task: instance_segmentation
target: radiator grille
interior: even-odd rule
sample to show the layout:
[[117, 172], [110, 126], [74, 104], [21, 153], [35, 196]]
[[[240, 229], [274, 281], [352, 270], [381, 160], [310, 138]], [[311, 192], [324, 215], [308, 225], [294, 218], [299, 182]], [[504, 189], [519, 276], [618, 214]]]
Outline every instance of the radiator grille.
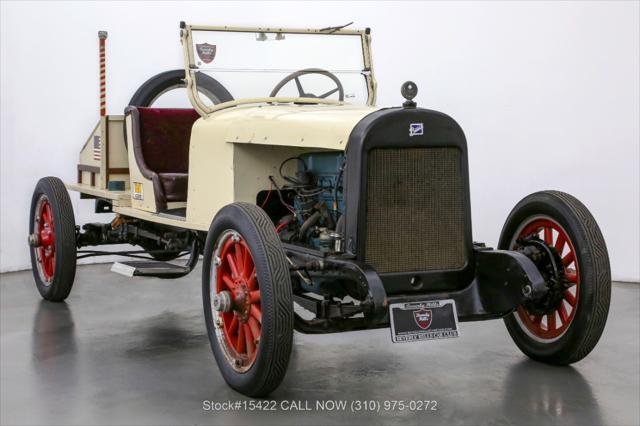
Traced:
[[453, 148], [381, 148], [371, 150], [368, 155], [366, 217], [366, 232], [365, 261], [380, 273], [458, 269], [464, 266], [466, 259], [464, 239], [465, 205], [460, 150]]

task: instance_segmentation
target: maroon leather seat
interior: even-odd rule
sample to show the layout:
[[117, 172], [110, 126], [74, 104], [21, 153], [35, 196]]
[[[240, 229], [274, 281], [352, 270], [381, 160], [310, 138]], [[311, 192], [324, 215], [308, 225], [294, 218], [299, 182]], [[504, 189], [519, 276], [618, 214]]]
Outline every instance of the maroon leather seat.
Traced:
[[179, 109], [128, 107], [125, 112], [131, 115], [133, 139], [132, 143], [137, 164], [144, 176], [153, 181], [156, 200], [156, 206], [159, 211], [167, 210], [167, 202], [182, 202], [187, 200], [189, 153], [189, 146], [192, 124], [200, 117], [194, 109]]

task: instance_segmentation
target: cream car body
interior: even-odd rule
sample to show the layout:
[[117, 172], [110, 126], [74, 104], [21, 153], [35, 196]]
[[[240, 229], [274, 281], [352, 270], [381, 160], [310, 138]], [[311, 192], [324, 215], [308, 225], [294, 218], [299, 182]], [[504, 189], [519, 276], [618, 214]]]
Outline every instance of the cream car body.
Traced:
[[[229, 27], [182, 25], [181, 32], [187, 91], [191, 103], [201, 116], [193, 126], [190, 143], [188, 196], [186, 202], [169, 203], [169, 208], [186, 207], [186, 217], [173, 217], [157, 211], [153, 183], [144, 177], [136, 161], [134, 150], [127, 150], [121, 127], [126, 124], [128, 140], [132, 140], [130, 117], [108, 116], [101, 119], [80, 153], [77, 183], [67, 183], [67, 188], [92, 196], [113, 200], [113, 212], [123, 215], [193, 230], [207, 230], [212, 219], [220, 208], [235, 201], [255, 202], [255, 194], [270, 187], [266, 176], [275, 174], [277, 166], [286, 158], [306, 152], [324, 150], [344, 151], [352, 129], [362, 118], [378, 109], [375, 105], [376, 86], [371, 57], [371, 37], [369, 31], [345, 30], [326, 31], [305, 29]], [[366, 105], [357, 105], [326, 99], [314, 99], [299, 97], [271, 97], [239, 99], [214, 105], [206, 105], [198, 91], [195, 75], [199, 68], [196, 63], [192, 33], [196, 31], [267, 34], [341, 35], [359, 38], [362, 49], [363, 72], [367, 90]], [[109, 191], [109, 182], [125, 179], [125, 191]], [[107, 142], [99, 145], [100, 155], [95, 157], [95, 137]]]

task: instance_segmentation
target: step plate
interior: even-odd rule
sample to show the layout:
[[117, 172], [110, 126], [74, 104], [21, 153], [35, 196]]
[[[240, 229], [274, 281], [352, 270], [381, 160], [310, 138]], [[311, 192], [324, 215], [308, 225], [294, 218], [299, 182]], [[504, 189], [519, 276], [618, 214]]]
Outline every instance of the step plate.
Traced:
[[177, 265], [171, 263], [158, 261], [128, 261], [126, 262], [117, 262], [112, 265], [111, 271], [128, 277], [139, 276], [165, 277], [182, 276], [189, 272], [188, 267]]

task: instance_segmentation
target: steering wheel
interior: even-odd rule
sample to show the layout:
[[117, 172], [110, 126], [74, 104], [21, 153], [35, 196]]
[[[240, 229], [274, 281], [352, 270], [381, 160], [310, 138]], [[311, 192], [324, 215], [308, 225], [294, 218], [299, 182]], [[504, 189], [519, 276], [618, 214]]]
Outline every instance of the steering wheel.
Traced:
[[[338, 92], [339, 101], [344, 101], [344, 89], [339, 79], [332, 73], [323, 69], [313, 68], [309, 68], [294, 72], [282, 79], [274, 88], [269, 96], [272, 97], [276, 97], [278, 93], [286, 84], [292, 80], [294, 80], [298, 91], [299, 97], [310, 98], [326, 98], [334, 93]], [[309, 92], [305, 92], [300, 81], [299, 77], [308, 74], [318, 74], [323, 75], [333, 80], [337, 87], [319, 96]]]

